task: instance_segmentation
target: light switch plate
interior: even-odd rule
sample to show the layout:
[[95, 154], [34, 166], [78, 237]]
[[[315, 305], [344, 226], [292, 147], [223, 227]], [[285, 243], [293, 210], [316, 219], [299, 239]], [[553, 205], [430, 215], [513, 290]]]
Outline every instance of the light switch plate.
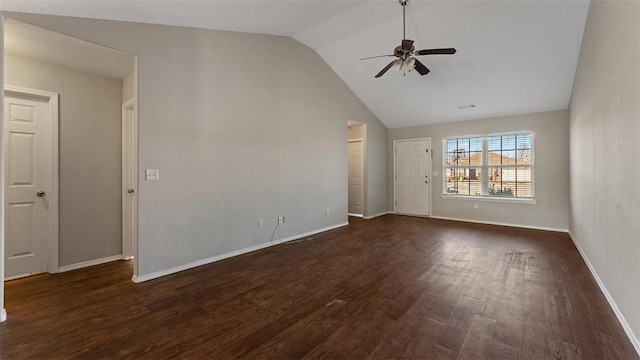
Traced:
[[145, 169], [145, 180], [159, 180], [159, 169]]

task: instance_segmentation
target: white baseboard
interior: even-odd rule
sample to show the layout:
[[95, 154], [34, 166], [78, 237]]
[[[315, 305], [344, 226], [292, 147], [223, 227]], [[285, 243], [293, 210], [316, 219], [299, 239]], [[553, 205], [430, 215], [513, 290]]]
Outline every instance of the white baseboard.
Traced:
[[134, 283], [139, 283], [147, 281], [182, 271], [201, 266], [229, 258], [262, 249], [313, 235], [349, 225], [348, 222], [304, 233], [291, 236], [284, 238], [245, 248], [189, 263], [168, 269], [144, 275], [131, 277]]
[[364, 217], [363, 214], [349, 213], [346, 215], [353, 217], [358, 217], [362, 218]]
[[6, 321], [7, 317], [7, 314], [6, 309], [3, 308], [0, 312], [0, 322], [2, 322]]
[[497, 222], [488, 221], [484, 221], [469, 219], [455, 218], [451, 217], [435, 216], [433, 214], [430, 218], [436, 219], [457, 221], [475, 223], [493, 225], [512, 227], [539, 230], [568, 233], [568, 229], [557, 228], [551, 227], [546, 227], [527, 225]]
[[363, 219], [367, 219], [365, 220], [371, 219], [382, 216], [393, 213], [394, 212], [389, 211], [385, 211], [377, 214], [365, 216], [363, 216]]
[[59, 267], [59, 272], [63, 272], [70, 271], [83, 268], [106, 263], [114, 261], [122, 260], [123, 259], [122, 255], [115, 255], [113, 256], [107, 257], [83, 262]]
[[9, 277], [5, 277], [4, 282], [23, 278], [35, 275], [44, 274], [48, 273], [45, 270], [44, 272], [32, 273], [21, 274], [19, 275]]
[[572, 234], [568, 232], [571, 239], [574, 244], [575, 245], [597, 283], [600, 289], [603, 293], [621, 325], [638, 355], [640, 355], [640, 342], [622, 313], [611, 295], [597, 273], [595, 269], [582, 249]]

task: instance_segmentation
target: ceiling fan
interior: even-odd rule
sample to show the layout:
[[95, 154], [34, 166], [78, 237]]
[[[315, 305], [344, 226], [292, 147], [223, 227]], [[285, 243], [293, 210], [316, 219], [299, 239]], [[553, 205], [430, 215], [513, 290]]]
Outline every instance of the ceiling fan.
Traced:
[[406, 39], [406, 21], [405, 10], [408, 0], [399, 0], [400, 5], [403, 7], [403, 39], [400, 46], [396, 47], [392, 55], [381, 55], [359, 59], [364, 60], [383, 57], [389, 57], [394, 56], [398, 58], [383, 68], [374, 78], [378, 78], [383, 75], [392, 67], [399, 71], [404, 69], [404, 75], [412, 69], [415, 69], [421, 75], [427, 75], [430, 71], [425, 65], [415, 58], [415, 56], [430, 55], [451, 55], [456, 53], [456, 49], [454, 48], [429, 49], [421, 50], [415, 50], [414, 41], [412, 40]]

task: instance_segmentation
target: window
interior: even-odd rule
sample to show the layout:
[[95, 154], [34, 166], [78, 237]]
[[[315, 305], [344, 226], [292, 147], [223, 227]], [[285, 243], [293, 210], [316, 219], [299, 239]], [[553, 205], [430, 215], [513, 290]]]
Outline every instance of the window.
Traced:
[[443, 139], [444, 195], [534, 199], [533, 177], [534, 168], [533, 163], [533, 132], [504, 134]]

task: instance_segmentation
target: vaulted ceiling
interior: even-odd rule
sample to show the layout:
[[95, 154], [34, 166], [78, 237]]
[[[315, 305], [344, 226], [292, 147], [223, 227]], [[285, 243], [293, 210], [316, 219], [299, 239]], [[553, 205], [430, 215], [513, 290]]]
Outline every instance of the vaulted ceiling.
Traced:
[[294, 1], [261, 0], [227, 1], [25, 1], [3, 0], [0, 4], [1, 10], [151, 23], [289, 36], [313, 48], [378, 117], [389, 128], [564, 109], [568, 107], [589, 4], [584, 0], [528, 1], [521, 0], [503, 1], [436, 1], [410, 0], [407, 9], [407, 38], [415, 40], [416, 49], [454, 47], [458, 50], [455, 55], [421, 56], [420, 60], [432, 71], [423, 77], [412, 71], [406, 75], [392, 70], [377, 80], [373, 76], [393, 59], [383, 58], [361, 61], [360, 58], [391, 53], [402, 39], [402, 8], [397, 0], [345, 1], [298, 0]]

